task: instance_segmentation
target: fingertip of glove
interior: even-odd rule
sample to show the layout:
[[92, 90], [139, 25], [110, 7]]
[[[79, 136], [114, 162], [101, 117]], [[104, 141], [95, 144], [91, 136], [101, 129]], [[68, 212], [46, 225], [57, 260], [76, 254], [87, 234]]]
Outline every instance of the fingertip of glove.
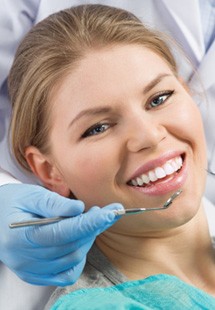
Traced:
[[123, 205], [120, 203], [113, 203], [108, 205], [104, 207], [103, 206], [103, 210], [120, 210], [124, 209]]
[[122, 210], [124, 209], [122, 205], [118, 204], [116, 206], [116, 203], [114, 208], [110, 210], [106, 210], [107, 218], [110, 221], [108, 222], [112, 222], [122, 217], [120, 216], [122, 215], [116, 214], [118, 213], [114, 211]]

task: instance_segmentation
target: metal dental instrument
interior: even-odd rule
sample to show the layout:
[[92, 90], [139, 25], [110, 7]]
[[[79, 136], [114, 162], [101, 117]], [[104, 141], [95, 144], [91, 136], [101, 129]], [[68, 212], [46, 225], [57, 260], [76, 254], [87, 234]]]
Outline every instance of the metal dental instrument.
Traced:
[[[137, 214], [150, 211], [155, 211], [164, 210], [168, 208], [172, 203], [175, 198], [176, 198], [181, 194], [182, 190], [178, 190], [166, 201], [162, 207], [148, 208], [137, 208], [118, 210], [114, 210], [112, 211], [116, 214], [114, 215], [128, 215]], [[8, 226], [11, 228], [14, 228], [30, 226], [39, 225], [44, 225], [57, 222], [67, 218], [70, 218], [68, 217], [54, 217], [50, 218], [44, 218], [27, 221], [12, 223]]]
[[141, 213], [151, 211], [155, 211], [164, 210], [166, 209], [172, 204], [173, 200], [181, 194], [182, 190], [179, 190], [173, 194], [164, 204], [162, 207], [148, 208], [125, 209], [121, 210], [116, 210], [113, 212], [117, 215], [129, 215]]

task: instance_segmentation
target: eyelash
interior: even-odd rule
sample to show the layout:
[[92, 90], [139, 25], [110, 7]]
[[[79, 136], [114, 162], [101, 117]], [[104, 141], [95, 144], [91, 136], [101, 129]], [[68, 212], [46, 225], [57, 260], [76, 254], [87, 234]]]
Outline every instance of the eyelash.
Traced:
[[[81, 138], [85, 138], [101, 134], [102, 133], [103, 133], [111, 127], [112, 127], [116, 124], [104, 123], [97, 123], [84, 132], [84, 133], [81, 137]], [[153, 101], [157, 100], [162, 97], [167, 97], [160, 103], [156, 104], [156, 106], [151, 106], [153, 107], [148, 108], [148, 110], [151, 109], [155, 108], [165, 103], [174, 92], [174, 90], [170, 91], [166, 91], [161, 93], [157, 95], [151, 100], [150, 99], [149, 105], [152, 104]], [[101, 131], [97, 131], [100, 130], [103, 128], [103, 130]], [[95, 131], [94, 133], [92, 132]]]
[[[150, 100], [149, 105], [151, 104], [152, 106], [147, 109], [150, 109], [155, 108], [163, 104], [168, 100], [170, 96], [174, 94], [174, 90], [170, 90], [172, 91], [166, 91], [159, 94], [155, 96], [155, 97]], [[153, 101], [157, 100], [162, 97], [166, 97], [163, 101], [159, 103], [159, 101], [157, 105], [157, 102], [154, 106], [152, 105]]]
[[[113, 125], [106, 123], [98, 123], [96, 124], [91, 127], [86, 131], [84, 133], [82, 136], [82, 138], [86, 138], [92, 136], [98, 135], [104, 132], [108, 129], [114, 125], [112, 124]], [[106, 128], [102, 131], [93, 133], [93, 131], [98, 130], [100, 127], [100, 130], [103, 126], [103, 129], [105, 125], [108, 128]]]

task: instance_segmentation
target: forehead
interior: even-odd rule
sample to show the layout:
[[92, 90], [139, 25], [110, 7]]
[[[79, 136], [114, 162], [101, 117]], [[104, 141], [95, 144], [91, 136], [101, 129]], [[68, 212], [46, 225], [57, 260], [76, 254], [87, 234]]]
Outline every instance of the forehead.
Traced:
[[[116, 77], [118, 72], [120, 76], [120, 74], [131, 70], [135, 73], [138, 73], [138, 68], [144, 68], [149, 69], [148, 62], [151, 66], [150, 70], [159, 65], [161, 70], [163, 66], [164, 68], [169, 67], [164, 59], [159, 55], [150, 49], [140, 45], [114, 45], [108, 47], [89, 51], [86, 55], [82, 60], [75, 73], [80, 74], [84, 71], [85, 73], [85, 77], [91, 80], [95, 77], [96, 78], [103, 76], [103, 78], [109, 77], [109, 75], [105, 75], [104, 73], [108, 74], [114, 72]], [[149, 73], [149, 70], [145, 71], [146, 70], [142, 71], [142, 75]]]
[[[138, 45], [120, 45], [118, 46], [112, 46], [95, 50], [89, 51], [76, 67], [67, 74], [55, 88], [55, 93], [53, 97], [55, 102], [67, 102], [69, 97], [74, 103], [79, 103], [77, 106], [81, 107], [81, 102], [92, 104], [90, 103], [96, 104], [97, 100], [101, 105], [101, 101], [116, 99], [120, 97], [126, 96], [143, 87], [158, 75], [161, 74], [172, 74], [171, 69], [163, 59], [155, 53], [149, 49]], [[73, 105], [73, 109], [77, 105]]]

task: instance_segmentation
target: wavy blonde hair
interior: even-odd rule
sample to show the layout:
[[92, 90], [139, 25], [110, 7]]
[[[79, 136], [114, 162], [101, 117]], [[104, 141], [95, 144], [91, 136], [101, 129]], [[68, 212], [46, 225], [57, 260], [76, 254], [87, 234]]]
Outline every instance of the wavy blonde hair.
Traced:
[[112, 45], [118, 45], [137, 44], [148, 48], [163, 58], [167, 63], [175, 75], [177, 75], [177, 67], [173, 56], [168, 46], [162, 38], [161, 34], [144, 26], [142, 22], [135, 16], [131, 13], [121, 9], [100, 5], [81, 5], [67, 9], [51, 15], [33, 27], [21, 43], [18, 49], [10, 72], [8, 81], [9, 93], [12, 105], [11, 138], [13, 152], [20, 165], [26, 169], [30, 170], [25, 158], [25, 151], [28, 146], [34, 146], [39, 149], [42, 153], [47, 154], [50, 150], [49, 139], [48, 139], [51, 126], [51, 94], [52, 90], [61, 79], [67, 74], [72, 71], [87, 54], [90, 50], [106, 47]]

